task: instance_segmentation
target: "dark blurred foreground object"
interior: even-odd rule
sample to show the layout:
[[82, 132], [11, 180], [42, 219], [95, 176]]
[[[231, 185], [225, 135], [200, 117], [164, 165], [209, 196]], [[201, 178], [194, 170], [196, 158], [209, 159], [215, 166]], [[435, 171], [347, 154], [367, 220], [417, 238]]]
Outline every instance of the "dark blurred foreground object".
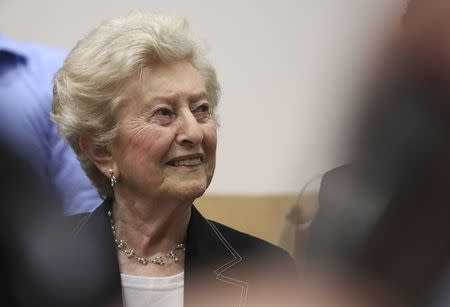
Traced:
[[115, 301], [110, 294], [121, 290], [116, 288], [118, 272], [111, 272], [106, 254], [114, 253], [109, 243], [112, 238], [105, 238], [93, 231], [90, 235], [91, 240], [82, 243], [74, 242], [70, 217], [62, 218], [62, 208], [55, 195], [32, 170], [29, 166], [1, 144], [0, 149], [0, 194], [3, 201], [0, 207], [0, 242], [1, 276], [5, 282], [2, 291], [2, 306], [115, 306]]
[[405, 299], [407, 306], [429, 306], [439, 282], [450, 262], [450, 193], [450, 137], [449, 86], [445, 81], [418, 63], [410, 65], [381, 86], [382, 90], [372, 95], [370, 114], [363, 130], [361, 145], [353, 163], [330, 171], [323, 178], [319, 198], [319, 211], [311, 227], [308, 248], [309, 260], [317, 265], [326, 264], [350, 274], [356, 272], [378, 282]]

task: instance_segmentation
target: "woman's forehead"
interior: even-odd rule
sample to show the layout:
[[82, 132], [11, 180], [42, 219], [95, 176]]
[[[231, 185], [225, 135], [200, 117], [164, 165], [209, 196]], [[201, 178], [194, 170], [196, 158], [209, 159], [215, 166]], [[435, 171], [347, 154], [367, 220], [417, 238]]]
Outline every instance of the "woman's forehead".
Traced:
[[143, 99], [148, 102], [155, 100], [175, 100], [181, 97], [192, 97], [193, 100], [197, 97], [201, 97], [206, 96], [206, 88], [204, 80], [196, 69], [188, 62], [176, 62], [178, 63], [162, 64], [146, 69], [140, 74], [139, 78], [135, 78], [130, 82], [129, 87], [132, 91], [139, 91]]

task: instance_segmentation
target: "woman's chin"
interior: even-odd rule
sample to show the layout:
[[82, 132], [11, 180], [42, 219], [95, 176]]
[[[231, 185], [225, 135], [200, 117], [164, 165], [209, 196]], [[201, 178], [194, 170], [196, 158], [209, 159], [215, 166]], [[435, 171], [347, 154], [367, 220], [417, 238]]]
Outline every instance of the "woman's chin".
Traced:
[[208, 186], [205, 182], [194, 182], [196, 183], [182, 184], [172, 187], [172, 188], [169, 194], [174, 198], [179, 199], [177, 200], [192, 202], [196, 199], [202, 196], [205, 192]]

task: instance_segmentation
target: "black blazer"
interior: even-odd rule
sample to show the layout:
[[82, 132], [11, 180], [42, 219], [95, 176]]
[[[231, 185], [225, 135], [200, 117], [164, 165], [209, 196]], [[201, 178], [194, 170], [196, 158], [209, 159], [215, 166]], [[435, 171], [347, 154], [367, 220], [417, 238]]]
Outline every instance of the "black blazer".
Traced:
[[[187, 231], [185, 264], [184, 306], [260, 306], [263, 302], [267, 306], [280, 306], [282, 301], [294, 305], [294, 293], [298, 285], [296, 267], [290, 256], [282, 249], [262, 240], [232, 229], [222, 224], [205, 219], [193, 205], [191, 216]], [[116, 249], [107, 212], [112, 203], [111, 199], [107, 199], [96, 210], [89, 214], [82, 214], [70, 217], [74, 225], [73, 236], [76, 246], [87, 246], [84, 258], [83, 268], [91, 271], [93, 276], [97, 276], [97, 287], [86, 299], [95, 305], [122, 306], [121, 286], [120, 273], [116, 255]], [[97, 254], [90, 253], [88, 249], [95, 249]]]

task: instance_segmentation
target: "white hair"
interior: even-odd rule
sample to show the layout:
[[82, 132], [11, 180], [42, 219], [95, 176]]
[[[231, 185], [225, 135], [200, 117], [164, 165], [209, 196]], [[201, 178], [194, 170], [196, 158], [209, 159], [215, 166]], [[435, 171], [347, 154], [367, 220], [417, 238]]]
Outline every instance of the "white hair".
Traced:
[[93, 145], [104, 149], [112, 141], [116, 134], [115, 114], [119, 106], [126, 98], [125, 85], [132, 77], [141, 76], [144, 69], [156, 64], [187, 60], [195, 67], [204, 80], [209, 100], [214, 111], [219, 101], [220, 89], [214, 69], [208, 61], [189, 30], [186, 19], [175, 15], [159, 13], [133, 12], [124, 16], [105, 21], [79, 41], [69, 54], [62, 67], [55, 76], [54, 94], [52, 110], [52, 118], [59, 127], [61, 135], [67, 139], [77, 155], [83, 169], [102, 197], [113, 196], [109, 180], [80, 149], [79, 140], [82, 135], [88, 138]]

